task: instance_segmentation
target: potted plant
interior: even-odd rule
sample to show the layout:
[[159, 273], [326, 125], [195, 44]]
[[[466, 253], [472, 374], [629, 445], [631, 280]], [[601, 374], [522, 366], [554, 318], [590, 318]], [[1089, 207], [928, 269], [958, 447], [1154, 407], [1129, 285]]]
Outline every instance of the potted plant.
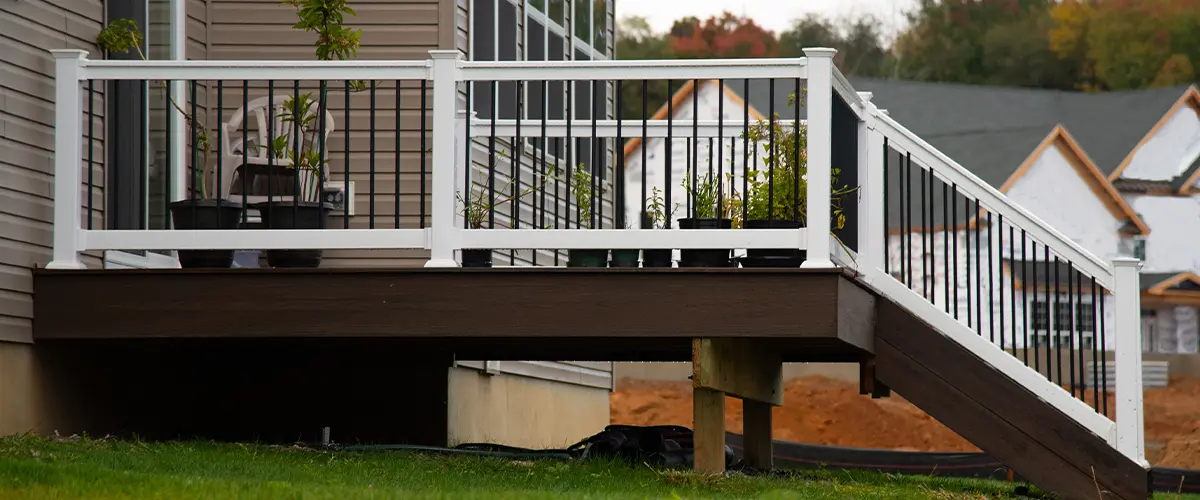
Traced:
[[[313, 109], [317, 104], [309, 92], [298, 96], [290, 96], [285, 100], [280, 120], [283, 130], [299, 130], [299, 143], [293, 148], [288, 147], [288, 135], [277, 136], [267, 145], [272, 155], [280, 159], [279, 165], [283, 172], [280, 192], [291, 194], [292, 198], [274, 199], [250, 205], [260, 213], [262, 226], [269, 229], [319, 229], [327, 227], [332, 206], [320, 200], [320, 183], [327, 161], [319, 148], [317, 135], [320, 130], [317, 111]], [[323, 258], [323, 249], [293, 249], [289, 250], [270, 250], [266, 251], [268, 266], [280, 268], [314, 268], [319, 266]]]
[[[509, 202], [513, 202], [540, 189], [551, 179], [557, 179], [556, 175], [546, 171], [542, 176], [541, 184], [528, 186], [524, 191], [506, 196], [500, 199], [489, 201], [481, 192], [477, 197], [473, 197], [469, 191], [465, 196], [460, 190], [456, 195], [462, 207], [462, 213], [469, 229], [483, 229], [489, 214], [497, 207]], [[492, 261], [493, 249], [461, 249], [461, 267], [481, 267], [488, 268], [492, 267]], [[497, 158], [507, 158], [506, 152], [502, 150], [497, 152]], [[508, 191], [508, 184], [499, 191]]]
[[[570, 180], [573, 198], [580, 215], [580, 225], [590, 229], [594, 229], [591, 215], [593, 204], [593, 176], [591, 171], [581, 162], [578, 167], [572, 172]], [[568, 267], [608, 267], [609, 249], [571, 249], [568, 253]], [[623, 255], [627, 261], [628, 255]], [[636, 254], [633, 259], [636, 263]]]
[[[271, 229], [318, 229], [327, 227], [332, 207], [321, 199], [321, 183], [328, 162], [319, 146], [319, 135], [323, 128], [319, 121], [326, 115], [328, 92], [328, 84], [322, 80], [318, 98], [314, 99], [311, 93], [290, 96], [285, 100], [280, 118], [282, 133], [267, 145], [272, 155], [283, 160], [280, 164], [283, 186], [280, 192], [292, 194], [292, 199], [272, 199], [251, 205], [261, 213], [262, 226]], [[292, 28], [315, 32], [317, 36], [315, 55], [318, 60], [346, 60], [356, 56], [362, 31], [341, 26], [345, 15], [356, 15], [345, 0], [288, 0], [282, 3], [295, 7], [298, 21]], [[267, 250], [267, 262], [272, 267], [319, 267], [323, 257], [323, 250], [318, 249]], [[298, 144], [288, 148], [288, 132], [292, 130], [299, 130]], [[366, 87], [363, 81], [348, 82], [351, 91], [358, 91]], [[267, 192], [273, 192], [274, 185]]]
[[[691, 217], [681, 218], [677, 221], [680, 229], [731, 229], [733, 221], [729, 216], [733, 192], [724, 193], [718, 177], [706, 173], [697, 177], [694, 186], [689, 185], [689, 179], [684, 178], [682, 186], [692, 198], [694, 209]], [[733, 249], [681, 249], [680, 267], [730, 267], [732, 263], [730, 256]]]
[[[660, 190], [656, 187], [652, 187], [650, 196], [647, 200], [646, 206], [647, 210], [641, 214], [641, 229], [662, 229], [665, 225], [666, 219], [673, 214], [666, 213], [665, 204]], [[646, 268], [671, 268], [673, 261], [673, 249], [642, 249], [642, 266]]]
[[[747, 229], [798, 229], [806, 226], [807, 188], [806, 127], [797, 121], [788, 129], [783, 129], [777, 115], [771, 124], [760, 121], [748, 131], [748, 138], [755, 143], [763, 143], [763, 158], [767, 168], [750, 172], [747, 179], [746, 218], [740, 225]], [[741, 262], [744, 267], [799, 267], [806, 259], [806, 250], [792, 249], [748, 249]], [[837, 180], [840, 170], [833, 167], [831, 174], [831, 220], [832, 229], [842, 229], [845, 224], [845, 216], [841, 208], [841, 198], [855, 189], [847, 186], [838, 187]], [[789, 96], [789, 106], [794, 105], [797, 97], [794, 93]], [[775, 147], [773, 151], [769, 139], [773, 133]]]
[[[188, 191], [188, 198], [174, 201], [169, 205], [173, 227], [180, 230], [221, 230], [238, 229], [245, 209], [236, 200], [209, 198], [209, 182], [218, 182], [207, 170], [211, 141], [207, 133], [195, 117], [185, 111], [168, 92], [168, 98], [174, 110], [183, 116], [189, 127], [189, 131], [192, 135], [192, 147], [201, 154], [202, 160], [200, 164], [191, 166], [192, 177]], [[142, 60], [148, 59], [141, 47], [143, 37], [136, 22], [130, 19], [116, 19], [100, 30], [95, 43], [99, 49], [108, 53], [127, 53], [134, 49]], [[230, 268], [234, 258], [234, 249], [215, 250], [177, 250], [181, 268]], [[167, 90], [167, 81], [159, 81], [163, 88]]]

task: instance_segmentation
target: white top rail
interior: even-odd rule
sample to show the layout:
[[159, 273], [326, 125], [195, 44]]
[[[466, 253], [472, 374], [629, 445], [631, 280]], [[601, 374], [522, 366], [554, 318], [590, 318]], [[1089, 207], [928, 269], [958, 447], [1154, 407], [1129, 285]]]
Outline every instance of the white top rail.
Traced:
[[807, 79], [807, 58], [791, 58], [786, 59], [714, 59], [672, 60], [608, 60], [586, 61], [459, 61], [460, 79], [466, 81], [530, 81], [545, 80], [549, 81], [580, 80], [680, 80]]
[[[746, 122], [738, 121], [698, 120], [694, 122], [690, 119], [662, 120], [647, 120], [643, 132], [643, 121], [639, 119], [628, 120], [596, 120], [593, 135], [593, 122], [589, 119], [570, 120], [571, 136], [567, 134], [567, 120], [558, 119], [545, 121], [544, 137], [553, 138], [565, 137], [582, 138], [617, 138], [619, 125], [621, 138], [628, 139], [648, 137], [665, 138], [669, 133], [675, 139], [704, 138], [740, 139], [746, 128]], [[543, 124], [540, 119], [519, 120], [521, 136], [527, 138], [543, 137]], [[497, 119], [494, 132], [497, 137], [516, 137], [518, 120], [506, 119]], [[471, 137], [489, 137], [493, 135], [492, 121], [485, 119], [475, 119], [471, 127]], [[795, 126], [793, 120], [778, 120], [778, 124], [785, 130]], [[757, 126], [758, 122], [750, 121], [750, 127]], [[801, 126], [806, 126], [806, 120], [800, 120]], [[757, 142], [765, 142], [764, 138]]]
[[399, 61], [228, 61], [194, 60], [181, 61], [167, 60], [96, 60], [86, 59], [87, 51], [79, 51], [82, 55], [80, 62], [79, 80], [200, 80], [204, 81], [223, 80], [246, 80], [255, 81], [278, 80], [336, 80], [431, 80], [431, 60]]
[[849, 106], [849, 108], [861, 121], [865, 108], [864, 103], [862, 98], [843, 74], [834, 65], [833, 74], [832, 85], [835, 91]]
[[1053, 249], [1058, 255], [1067, 259], [1081, 271], [1095, 278], [1098, 284], [1109, 290], [1113, 290], [1113, 272], [1112, 267], [1066, 236], [1020, 206], [1010, 201], [1000, 192], [882, 112], [876, 112], [875, 117], [875, 128], [886, 137], [891, 145], [910, 153], [919, 161], [927, 166], [947, 183], [955, 184], [964, 192], [973, 196], [990, 211], [1001, 215], [1011, 223], [1024, 230], [1032, 237]]

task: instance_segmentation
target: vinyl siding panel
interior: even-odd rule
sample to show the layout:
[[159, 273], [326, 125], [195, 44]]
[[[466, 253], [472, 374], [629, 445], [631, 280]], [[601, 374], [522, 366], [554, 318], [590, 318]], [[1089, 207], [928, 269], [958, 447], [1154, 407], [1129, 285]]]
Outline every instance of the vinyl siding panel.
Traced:
[[[397, 94], [395, 82], [377, 82], [375, 94], [375, 127], [372, 135], [370, 90], [352, 93], [347, 111], [343, 81], [330, 82], [328, 109], [334, 116], [334, 127], [326, 142], [329, 153], [329, 181], [345, 182], [347, 160], [355, 192], [352, 228], [370, 228], [373, 207], [375, 228], [395, 228], [397, 198], [400, 203], [400, 223], [402, 228], [418, 228], [422, 199], [421, 177], [422, 165], [421, 120], [421, 82], [403, 81], [399, 94], [399, 147], [397, 151]], [[274, 1], [240, 1], [210, 0], [208, 38], [209, 58], [220, 60], [250, 60], [257, 59], [314, 60], [314, 34], [292, 29], [297, 17], [293, 8]], [[391, 60], [424, 60], [439, 44], [439, 2], [435, 0], [411, 0], [401, 1], [361, 0], [353, 3], [357, 16], [347, 16], [345, 26], [363, 29], [358, 59]], [[422, 266], [428, 255], [424, 250], [361, 250], [357, 251], [327, 251], [322, 265], [332, 267]], [[209, 126], [214, 131], [219, 121], [228, 121], [242, 104], [241, 82], [227, 82], [219, 112], [215, 112], [216, 89], [209, 87]], [[251, 82], [250, 99], [267, 95], [267, 82]], [[276, 96], [291, 94], [292, 82], [276, 82]], [[318, 82], [302, 82], [302, 92], [318, 93]], [[374, 141], [374, 182], [371, 178], [372, 136]], [[432, 103], [432, 87], [427, 92], [427, 103]], [[333, 222], [333, 227], [343, 227], [340, 217]], [[432, 180], [427, 174], [425, 194]], [[398, 194], [395, 187], [397, 176], [401, 184]], [[424, 124], [432, 126], [431, 114]], [[431, 142], [431, 130], [425, 138]]]
[[[45, 264], [50, 260], [53, 202], [54, 60], [48, 49], [79, 49], [97, 53], [92, 43], [101, 25], [102, 3], [91, 0], [24, 0], [0, 3], [0, 337], [4, 341], [30, 342], [32, 326], [32, 266]], [[97, 91], [94, 104], [97, 141], [92, 144], [93, 172], [98, 184], [92, 195], [96, 223], [101, 220], [103, 145], [102, 138], [103, 94]], [[94, 254], [85, 257], [85, 264], [98, 268], [99, 261]], [[80, 117], [85, 135], [88, 129], [85, 115]], [[86, 169], [82, 174], [86, 183]]]

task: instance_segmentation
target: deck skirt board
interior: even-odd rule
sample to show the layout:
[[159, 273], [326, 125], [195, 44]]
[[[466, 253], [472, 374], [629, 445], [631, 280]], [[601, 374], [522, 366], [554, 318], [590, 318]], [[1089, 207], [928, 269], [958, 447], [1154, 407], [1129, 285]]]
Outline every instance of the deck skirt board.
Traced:
[[810, 360], [852, 360], [869, 349], [870, 324], [859, 321], [839, 327], [839, 311], [871, 310], [873, 303], [847, 305], [843, 301], [869, 301], [874, 297], [844, 283], [847, 279], [840, 269], [730, 270], [720, 269], [622, 270], [544, 269], [391, 269], [229, 270], [133, 270], [38, 271], [35, 275], [36, 339], [131, 338], [335, 338], [339, 337], [394, 338], [436, 341], [491, 339], [491, 345], [510, 356], [535, 355], [554, 355], [543, 345], [509, 345], [542, 339], [563, 349], [574, 339], [626, 339], [616, 344], [653, 349], [652, 339], [673, 353], [677, 349], [670, 339], [687, 340], [697, 337], [748, 337], [780, 340], [780, 347], [801, 356], [809, 348]]

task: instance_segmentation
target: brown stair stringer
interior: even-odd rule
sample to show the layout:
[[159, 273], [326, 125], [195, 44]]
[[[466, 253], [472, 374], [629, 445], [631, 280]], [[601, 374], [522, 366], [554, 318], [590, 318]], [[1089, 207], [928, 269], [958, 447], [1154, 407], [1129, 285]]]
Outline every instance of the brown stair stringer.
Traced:
[[1141, 500], [1149, 497], [1149, 471], [1123, 455], [1098, 436], [925, 322], [884, 296], [877, 300], [876, 342], [875, 347], [876, 378], [934, 418], [985, 452], [995, 457], [1040, 488], [1054, 493], [1065, 499], [1106, 499]]

